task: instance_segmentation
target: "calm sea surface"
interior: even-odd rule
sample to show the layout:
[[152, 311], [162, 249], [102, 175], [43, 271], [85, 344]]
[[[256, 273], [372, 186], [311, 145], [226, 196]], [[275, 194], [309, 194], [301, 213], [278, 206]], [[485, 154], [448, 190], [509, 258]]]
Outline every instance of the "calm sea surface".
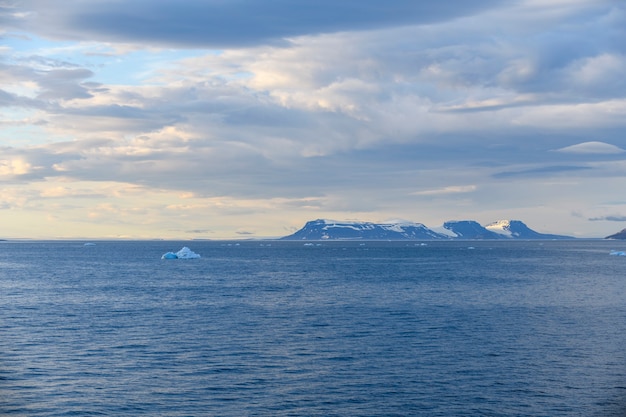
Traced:
[[[549, 416], [626, 416], [626, 257], [608, 255], [611, 249], [625, 250], [626, 242], [584, 241], [431, 242], [425, 245], [402, 242], [330, 242], [307, 247], [301, 242], [101, 242], [87, 247], [81, 242], [0, 242], [0, 415], [17, 416]], [[162, 254], [188, 246], [203, 257], [195, 260], [160, 260]]]

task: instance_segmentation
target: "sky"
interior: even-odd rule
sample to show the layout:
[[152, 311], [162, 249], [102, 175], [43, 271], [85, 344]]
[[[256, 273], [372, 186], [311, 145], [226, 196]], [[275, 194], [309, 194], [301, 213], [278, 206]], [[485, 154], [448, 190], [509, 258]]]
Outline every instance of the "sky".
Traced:
[[626, 227], [626, 3], [621, 0], [340, 0], [64, 0], [62, 7], [48, 0], [0, 0], [0, 237], [49, 239], [217, 239], [281, 237], [300, 229], [306, 221], [320, 218], [380, 222], [402, 219], [435, 228], [450, 220], [475, 220], [484, 225], [500, 219], [519, 219], [538, 232], [602, 238]]

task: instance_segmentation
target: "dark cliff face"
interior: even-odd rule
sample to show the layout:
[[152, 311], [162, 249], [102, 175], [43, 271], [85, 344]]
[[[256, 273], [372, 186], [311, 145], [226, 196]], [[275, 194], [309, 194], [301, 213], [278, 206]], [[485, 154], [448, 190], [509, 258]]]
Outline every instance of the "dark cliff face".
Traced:
[[613, 239], [626, 240], [626, 229], [624, 229], [617, 233], [606, 237], [606, 239]]
[[553, 235], [544, 235], [537, 232], [528, 228], [523, 222], [515, 220], [510, 222], [510, 226], [512, 233], [514, 233], [516, 237], [531, 239], [547, 237]]

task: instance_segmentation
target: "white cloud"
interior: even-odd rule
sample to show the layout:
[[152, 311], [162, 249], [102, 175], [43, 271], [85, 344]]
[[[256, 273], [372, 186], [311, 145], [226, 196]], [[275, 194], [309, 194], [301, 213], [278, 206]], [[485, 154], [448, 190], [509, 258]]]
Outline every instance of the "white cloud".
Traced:
[[511, 117], [513, 125], [553, 129], [561, 129], [565, 131], [572, 131], [583, 129], [591, 131], [595, 129], [608, 128], [615, 128], [623, 126], [626, 115], [626, 99], [612, 99], [604, 101], [591, 101], [583, 103], [563, 104], [544, 104], [526, 108], [521, 111], [517, 111]]
[[620, 147], [603, 142], [597, 141], [591, 141], [589, 142], [579, 143], [579, 144], [568, 146], [557, 150], [558, 152], [580, 154], [617, 154], [622, 153], [626, 151]]
[[24, 175], [30, 173], [33, 169], [32, 165], [27, 161], [23, 159], [12, 159], [8, 160], [0, 160], [0, 177], [11, 177]]
[[442, 195], [451, 194], [468, 193], [476, 191], [477, 187], [476, 185], [468, 185], [466, 186], [449, 186], [438, 189], [424, 190], [411, 193], [413, 195], [423, 196]]
[[565, 70], [571, 78], [569, 84], [579, 91], [584, 91], [588, 94], [601, 94], [606, 97], [623, 97], [626, 92], [626, 83], [620, 75], [626, 73], [626, 56], [607, 53], [602, 53], [598, 55], [582, 58], [571, 63]]

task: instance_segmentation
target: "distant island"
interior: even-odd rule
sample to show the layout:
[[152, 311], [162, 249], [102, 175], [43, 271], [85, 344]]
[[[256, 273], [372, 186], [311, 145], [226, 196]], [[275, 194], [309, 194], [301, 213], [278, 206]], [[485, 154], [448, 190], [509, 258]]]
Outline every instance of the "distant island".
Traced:
[[318, 219], [307, 222], [304, 227], [292, 234], [280, 239], [285, 240], [391, 240], [449, 240], [458, 239], [503, 240], [518, 239], [522, 240], [535, 239], [551, 240], [558, 239], [573, 239], [575, 237], [550, 234], [542, 234], [531, 229], [520, 220], [500, 220], [483, 226], [472, 220], [447, 221], [440, 228], [431, 229], [420, 223], [400, 221], [383, 223], [363, 222], [346, 222], [323, 219]]
[[626, 229], [622, 229], [621, 231], [612, 235], [606, 237], [606, 239], [613, 239], [622, 240], [626, 240]]

